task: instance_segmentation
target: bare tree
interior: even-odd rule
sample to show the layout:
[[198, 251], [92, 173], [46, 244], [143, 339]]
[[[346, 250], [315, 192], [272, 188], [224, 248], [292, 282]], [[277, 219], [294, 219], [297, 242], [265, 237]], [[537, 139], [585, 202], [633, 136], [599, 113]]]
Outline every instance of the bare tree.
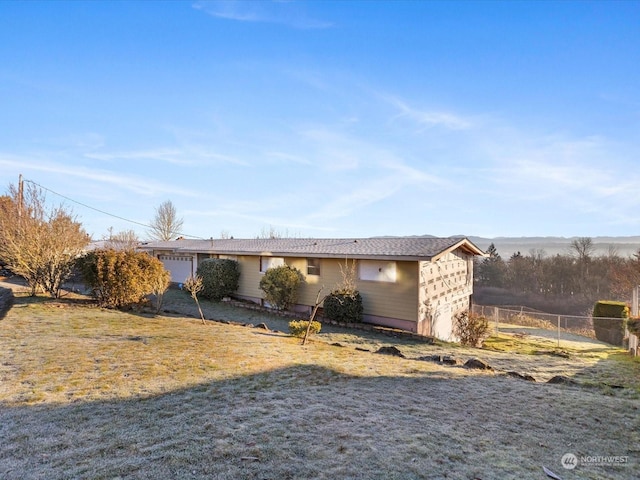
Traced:
[[274, 226], [270, 225], [269, 228], [263, 227], [260, 234], [255, 238], [260, 239], [277, 239], [286, 238], [286, 234], [276, 229]]
[[194, 300], [197, 306], [203, 324], [205, 324], [205, 319], [202, 311], [200, 305], [198, 298], [198, 294], [204, 289], [202, 278], [196, 274], [196, 276], [190, 275], [186, 280], [184, 284], [184, 288], [189, 292], [191, 296]]
[[579, 272], [579, 286], [582, 293], [586, 294], [588, 289], [588, 281], [590, 266], [595, 248], [592, 238], [588, 237], [581, 237], [572, 241], [571, 245], [571, 249], [577, 260]]
[[34, 296], [40, 287], [56, 298], [60, 296], [62, 284], [71, 274], [77, 258], [81, 255], [90, 239], [80, 224], [71, 213], [62, 206], [48, 208], [42, 190], [34, 184], [29, 183], [26, 189], [9, 186], [9, 194], [10, 202], [3, 201], [3, 206], [0, 211], [0, 256], [13, 272], [25, 278]]
[[595, 246], [591, 237], [581, 237], [576, 239], [571, 242], [570, 248], [573, 254], [577, 257], [579, 261], [588, 261], [592, 256], [595, 250]]
[[133, 230], [129, 230], [113, 233], [113, 227], [110, 226], [108, 236], [103, 237], [106, 248], [112, 248], [116, 250], [134, 250], [139, 243], [139, 239], [137, 235]]
[[182, 229], [183, 223], [183, 219], [178, 217], [175, 207], [171, 201], [167, 200], [157, 207], [154, 219], [150, 223], [151, 230], [149, 232], [152, 238], [162, 241], [168, 241], [177, 237]]
[[292, 233], [287, 229], [283, 230], [279, 230], [271, 224], [268, 228], [264, 227], [261, 229], [261, 233], [255, 238], [260, 239], [273, 239], [294, 238], [298, 238], [300, 237], [299, 233]]
[[342, 282], [336, 287], [337, 290], [344, 293], [351, 294], [357, 292], [357, 264], [354, 258], [349, 265], [348, 259], [345, 259], [344, 269], [342, 264], [339, 264], [339, 266], [342, 278]]

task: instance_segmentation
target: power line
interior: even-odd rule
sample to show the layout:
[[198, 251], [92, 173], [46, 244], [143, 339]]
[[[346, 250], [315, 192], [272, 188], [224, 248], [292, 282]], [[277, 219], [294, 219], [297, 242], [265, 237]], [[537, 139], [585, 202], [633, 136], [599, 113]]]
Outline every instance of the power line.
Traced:
[[[147, 228], [154, 228], [150, 225], [146, 224], [125, 218], [121, 216], [113, 214], [86, 204], [59, 193], [48, 188], [34, 181], [27, 179], [23, 179], [22, 181], [30, 183], [44, 190], [81, 206], [100, 213], [123, 221], [140, 226]], [[205, 239], [202, 237], [185, 234], [180, 231], [180, 235], [192, 238], [201, 239]]]

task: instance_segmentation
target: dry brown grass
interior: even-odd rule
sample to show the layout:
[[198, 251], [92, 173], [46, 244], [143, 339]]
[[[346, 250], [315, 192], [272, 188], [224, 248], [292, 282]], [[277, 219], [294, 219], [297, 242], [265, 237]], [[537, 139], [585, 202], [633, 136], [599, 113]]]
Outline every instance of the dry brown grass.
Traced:
[[[282, 333], [175, 316], [150, 316], [109, 311], [77, 303], [20, 297], [0, 325], [0, 479], [60, 478], [355, 479], [443, 479], [544, 478], [543, 464], [566, 478], [634, 478], [640, 453], [638, 400], [634, 388], [607, 390], [597, 387], [598, 369], [628, 368], [627, 373], [638, 376], [638, 362], [616, 357], [617, 351], [584, 352], [586, 356], [566, 358], [464, 349], [451, 345], [435, 345], [329, 328], [306, 346]], [[532, 370], [540, 362], [539, 380], [556, 372], [590, 380], [589, 387], [573, 387], [524, 382], [495, 372], [483, 373], [414, 359], [435, 353], [450, 353], [462, 358], [479, 355], [500, 370]], [[562, 469], [559, 459], [567, 452], [583, 455], [628, 455], [631, 465]], [[273, 330], [288, 320], [203, 302], [204, 316], [232, 320], [265, 321]], [[397, 345], [408, 359], [371, 353], [385, 345]], [[173, 306], [180, 306], [181, 294], [174, 292]], [[181, 308], [191, 308], [186, 300]]]

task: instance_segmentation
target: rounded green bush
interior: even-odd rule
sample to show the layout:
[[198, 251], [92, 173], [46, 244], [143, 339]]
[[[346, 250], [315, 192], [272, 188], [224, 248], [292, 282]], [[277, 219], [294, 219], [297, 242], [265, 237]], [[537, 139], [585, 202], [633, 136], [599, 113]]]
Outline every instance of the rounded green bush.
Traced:
[[288, 265], [283, 265], [274, 268], [270, 268], [266, 271], [259, 284], [260, 289], [264, 291], [266, 300], [278, 310], [287, 310], [290, 306], [296, 304], [299, 286], [305, 282], [303, 274], [297, 269]]
[[201, 292], [201, 296], [210, 300], [219, 301], [225, 297], [230, 296], [237, 291], [239, 287], [240, 269], [238, 261], [228, 259], [213, 259], [205, 259], [199, 266], [196, 273], [202, 280], [203, 288]]
[[363, 321], [363, 308], [362, 297], [358, 291], [352, 292], [338, 291], [334, 291], [326, 297], [323, 305], [324, 311], [324, 317], [330, 320], [345, 323], [358, 323]]

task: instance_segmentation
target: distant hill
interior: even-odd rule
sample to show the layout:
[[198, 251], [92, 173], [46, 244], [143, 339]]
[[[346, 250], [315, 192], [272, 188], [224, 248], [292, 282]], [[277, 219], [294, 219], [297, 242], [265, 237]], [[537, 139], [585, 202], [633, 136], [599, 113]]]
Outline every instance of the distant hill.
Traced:
[[[473, 236], [466, 237], [484, 251], [493, 243], [501, 257], [506, 260], [513, 254], [519, 251], [523, 255], [527, 255], [532, 251], [544, 250], [547, 257], [559, 254], [567, 254], [571, 253], [570, 244], [579, 237], [501, 237], [489, 238]], [[591, 237], [595, 246], [594, 255], [607, 255], [612, 248], [620, 257], [628, 257], [640, 250], [640, 236], [627, 236], [625, 237]]]

